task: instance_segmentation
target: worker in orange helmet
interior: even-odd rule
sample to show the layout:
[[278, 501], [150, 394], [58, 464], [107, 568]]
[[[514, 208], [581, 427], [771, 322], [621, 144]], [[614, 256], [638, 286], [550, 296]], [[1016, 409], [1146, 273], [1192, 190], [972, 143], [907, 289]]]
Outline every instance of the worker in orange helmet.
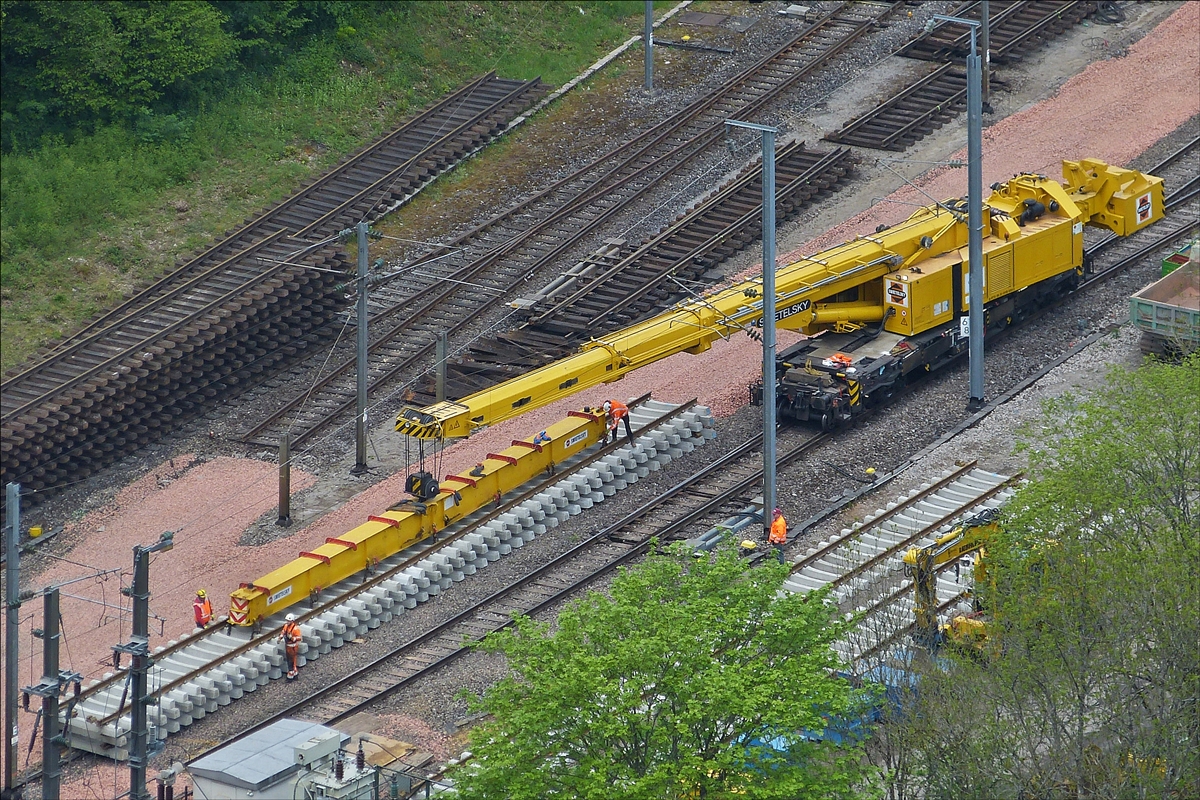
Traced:
[[784, 562], [783, 548], [787, 540], [787, 525], [782, 510], [777, 507], [773, 512], [768, 541], [773, 547], [777, 559], [782, 565]]
[[213, 618], [212, 607], [204, 589], [199, 589], [193, 602], [194, 616], [196, 627], [201, 628], [206, 628]]
[[285, 644], [285, 652], [288, 665], [287, 680], [295, 680], [299, 673], [298, 664], [299, 648], [302, 638], [301, 630], [294, 614], [288, 613], [285, 619], [285, 623], [278, 638]]
[[634, 442], [629, 417], [629, 408], [625, 403], [612, 399], [604, 402], [603, 407], [607, 417], [608, 432], [612, 442], [616, 442], [618, 438], [617, 428], [619, 423], [623, 421], [630, 443]]

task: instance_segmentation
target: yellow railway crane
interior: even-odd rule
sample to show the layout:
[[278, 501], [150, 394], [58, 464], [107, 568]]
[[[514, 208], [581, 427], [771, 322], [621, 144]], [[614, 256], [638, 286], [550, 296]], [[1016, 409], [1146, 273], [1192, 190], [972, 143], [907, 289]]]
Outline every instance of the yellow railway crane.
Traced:
[[[922, 208], [901, 223], [801, 259], [776, 271], [776, 325], [812, 337], [780, 354], [779, 400], [781, 416], [818, 420], [829, 429], [888, 396], [913, 373], [933, 370], [967, 350], [967, 337], [959, 325], [969, 308], [966, 248], [968, 235], [966, 201], [956, 199]], [[985, 312], [989, 330], [1003, 325], [1072, 285], [1083, 274], [1083, 227], [1092, 224], [1126, 236], [1162, 218], [1164, 212], [1162, 179], [1090, 159], [1063, 162], [1064, 182], [1029, 173], [995, 185], [983, 208]], [[761, 279], [751, 279], [704, 297], [684, 301], [652, 318], [583, 345], [575, 354], [460, 400], [441, 402], [424, 408], [404, 407], [398, 415], [396, 431], [422, 439], [456, 438], [597, 385], [614, 381], [632, 371], [677, 353], [702, 353], [717, 340], [762, 324]], [[761, 386], [751, 388], [752, 399], [761, 398]]]

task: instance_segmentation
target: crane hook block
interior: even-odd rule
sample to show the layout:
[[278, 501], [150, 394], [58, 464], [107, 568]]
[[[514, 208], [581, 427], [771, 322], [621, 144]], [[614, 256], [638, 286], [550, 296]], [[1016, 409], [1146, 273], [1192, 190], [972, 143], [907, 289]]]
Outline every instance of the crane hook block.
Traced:
[[406, 476], [405, 491], [410, 493], [418, 500], [429, 500], [439, 493], [439, 483], [433, 475], [426, 471], [419, 471]]

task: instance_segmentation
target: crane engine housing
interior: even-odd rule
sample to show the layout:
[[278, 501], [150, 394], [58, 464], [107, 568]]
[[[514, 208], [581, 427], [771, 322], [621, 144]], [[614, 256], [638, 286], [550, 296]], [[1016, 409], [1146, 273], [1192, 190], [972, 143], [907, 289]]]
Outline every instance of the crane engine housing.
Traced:
[[[896, 228], [908, 228], [927, 257], [910, 258], [876, 279], [812, 302], [779, 323], [812, 335], [778, 354], [776, 397], [780, 416], [817, 423], [827, 431], [884, 402], [912, 378], [935, 370], [969, 350], [969, 279], [965, 201], [954, 200], [920, 210]], [[1158, 178], [1086, 160], [1064, 163], [1065, 185], [1040, 175], [1025, 174], [995, 185], [983, 205], [983, 269], [985, 338], [1074, 289], [1084, 273], [1083, 225], [1098, 225], [1125, 235], [1158, 220], [1163, 214], [1162, 181]], [[761, 406], [764, 390], [760, 381], [751, 386], [751, 402]], [[950, 243], [938, 252], [936, 240]], [[880, 229], [881, 238], [894, 229]]]

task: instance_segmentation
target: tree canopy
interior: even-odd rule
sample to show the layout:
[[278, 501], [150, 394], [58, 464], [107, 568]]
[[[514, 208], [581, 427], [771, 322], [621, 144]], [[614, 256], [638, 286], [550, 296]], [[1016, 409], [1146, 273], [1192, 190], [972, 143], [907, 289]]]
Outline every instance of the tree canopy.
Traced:
[[830, 645], [848, 629], [820, 592], [804, 597], [779, 593], [788, 568], [774, 563], [750, 570], [732, 548], [723, 550], [700, 560], [680, 551], [649, 557], [641, 567], [620, 571], [608, 594], [592, 593], [563, 610], [553, 627], [520, 616], [509, 629], [486, 638], [483, 649], [505, 654], [511, 673], [474, 703], [490, 717], [470, 734], [473, 759], [453, 773], [461, 797], [468, 798], [788, 798], [859, 798], [864, 774], [860, 741], [840, 745], [806, 739], [804, 731], [823, 731], [827, 720], [845, 715], [856, 699], [848, 685], [832, 673], [840, 665]]
[[76, 126], [111, 121], [134, 121], [156, 110], [172, 113], [213, 93], [220, 81], [237, 72], [273, 63], [310, 33], [341, 26], [355, 4], [333, 0], [285, 0], [281, 2], [195, 2], [191, 0], [158, 0], [153, 2], [74, 0], [3, 0], [0, 4], [3, 37], [0, 43], [5, 147], [34, 143], [43, 132], [69, 133]]
[[1136, 370], [1114, 369], [1105, 384], [1085, 396], [1066, 396], [1048, 404], [1043, 422], [1026, 432], [1033, 479], [1005, 508], [1002, 535], [987, 551], [990, 584], [979, 588], [991, 630], [994, 657], [983, 663], [961, 658], [950, 670], [931, 670], [921, 677], [919, 711], [888, 727], [888, 738], [912, 748], [917, 766], [890, 790], [893, 797], [1001, 798], [1034, 797], [1174, 798], [1200, 796], [1200, 757], [1194, 743], [1200, 738], [1200, 529], [1195, 510], [1200, 493], [1200, 356], [1179, 364], [1151, 362]]

